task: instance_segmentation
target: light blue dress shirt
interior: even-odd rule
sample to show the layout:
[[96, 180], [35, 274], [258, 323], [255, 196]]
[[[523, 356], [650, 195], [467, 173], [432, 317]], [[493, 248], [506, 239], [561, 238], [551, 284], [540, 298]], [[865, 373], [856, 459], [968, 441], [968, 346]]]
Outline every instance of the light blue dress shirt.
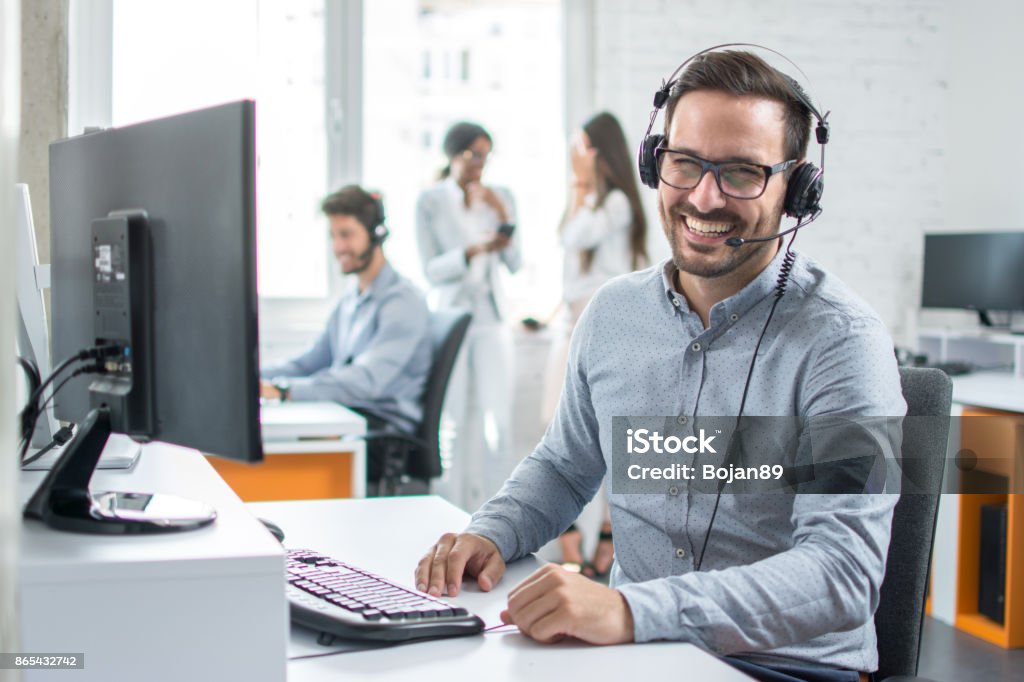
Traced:
[[363, 293], [355, 289], [342, 297], [329, 318], [325, 330], [307, 352], [284, 364], [264, 368], [260, 374], [266, 378], [289, 377], [291, 399], [334, 401], [351, 408], [362, 409], [379, 416], [406, 432], [414, 433], [422, 417], [421, 400], [431, 362], [429, 330], [429, 312], [423, 295], [417, 287], [399, 275], [387, 262], [369, 287]]
[[[778, 657], [870, 672], [878, 666], [873, 618], [884, 573], [895, 494], [829, 495], [723, 494], [700, 573], [693, 569], [711, 518], [715, 495], [695, 492], [685, 483], [666, 481], [663, 494], [610, 494], [616, 558], [610, 581], [626, 598], [635, 620], [635, 641], [685, 640], [720, 654], [753, 653], [767, 660]], [[708, 329], [673, 286], [675, 268], [671, 261], [614, 279], [597, 292], [574, 332], [564, 393], [554, 420], [533, 453], [521, 463], [501, 491], [475, 514], [467, 530], [493, 539], [507, 561], [534, 551], [565, 529], [594, 495], [611, 465], [613, 416], [736, 415], [753, 351], [770, 310], [783, 252], [739, 293], [712, 306]], [[785, 297], [780, 302], [760, 348], [743, 414], [766, 416], [901, 416], [906, 414], [891, 340], [878, 316], [848, 288], [808, 258], [798, 254]]]

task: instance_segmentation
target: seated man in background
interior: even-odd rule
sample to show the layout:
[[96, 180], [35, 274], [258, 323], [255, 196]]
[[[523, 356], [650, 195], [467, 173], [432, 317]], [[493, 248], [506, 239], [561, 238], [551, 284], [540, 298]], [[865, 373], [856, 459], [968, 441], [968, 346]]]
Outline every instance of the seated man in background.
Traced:
[[[329, 221], [333, 252], [344, 275], [357, 275], [358, 285], [343, 296], [333, 311], [322, 334], [308, 351], [286, 363], [261, 369], [261, 397], [286, 401], [335, 401], [365, 416], [369, 431], [393, 429], [414, 434], [422, 417], [421, 399], [431, 362], [428, 309], [422, 292], [390, 267], [381, 247], [388, 234], [382, 201], [358, 186], [349, 185], [326, 197], [321, 206]], [[371, 447], [367, 465], [369, 481], [380, 479], [381, 463]]]

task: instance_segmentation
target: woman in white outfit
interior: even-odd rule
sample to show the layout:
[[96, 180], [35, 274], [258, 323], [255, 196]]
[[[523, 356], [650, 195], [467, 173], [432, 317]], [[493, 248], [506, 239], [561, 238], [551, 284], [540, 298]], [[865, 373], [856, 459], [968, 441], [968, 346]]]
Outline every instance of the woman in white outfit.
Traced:
[[489, 134], [480, 125], [464, 122], [453, 125], [444, 138], [443, 149], [449, 161], [438, 182], [419, 196], [416, 218], [417, 239], [424, 271], [437, 297], [436, 306], [441, 309], [458, 308], [469, 310], [474, 316], [448, 386], [445, 411], [455, 430], [447, 468], [436, 490], [466, 511], [473, 511], [498, 490], [513, 468], [509, 444], [513, 385], [511, 337], [504, 321], [501, 269], [516, 273], [522, 261], [515, 233], [515, 204], [507, 189], [482, 184], [482, 174], [493, 143]]
[[[612, 114], [603, 111], [586, 122], [571, 150], [573, 181], [570, 201], [560, 226], [560, 240], [564, 249], [563, 282], [563, 305], [553, 336], [553, 343], [546, 373], [542, 418], [546, 425], [553, 416], [560, 396], [566, 368], [569, 341], [574, 326], [596, 290], [612, 277], [627, 273], [646, 265], [646, 222], [633, 169], [634, 163], [619, 122]], [[612, 563], [613, 549], [610, 524], [605, 496], [598, 497], [604, 502], [604, 521], [594, 557], [590, 562], [583, 562], [581, 551], [581, 535], [573, 524], [560, 539], [564, 564], [579, 566], [583, 573], [600, 578], [606, 575]]]

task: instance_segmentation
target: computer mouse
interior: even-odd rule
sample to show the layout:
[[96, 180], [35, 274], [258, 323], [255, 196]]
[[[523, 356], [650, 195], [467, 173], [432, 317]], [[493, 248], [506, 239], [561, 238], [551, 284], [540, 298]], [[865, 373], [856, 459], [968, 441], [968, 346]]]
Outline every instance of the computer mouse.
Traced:
[[282, 529], [275, 524], [265, 519], [260, 518], [259, 520], [266, 528], [279, 542], [283, 543], [285, 535]]
[[538, 320], [532, 317], [526, 317], [521, 320], [521, 324], [528, 329], [532, 331], [537, 331], [544, 327], [544, 324]]

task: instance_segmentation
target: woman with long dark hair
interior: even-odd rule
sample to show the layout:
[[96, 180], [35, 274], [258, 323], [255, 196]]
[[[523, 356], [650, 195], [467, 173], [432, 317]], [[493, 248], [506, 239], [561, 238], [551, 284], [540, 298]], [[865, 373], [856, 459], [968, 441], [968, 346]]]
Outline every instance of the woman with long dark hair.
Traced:
[[[554, 415], [561, 392], [566, 367], [569, 341], [573, 328], [593, 294], [610, 278], [647, 266], [648, 260], [646, 249], [646, 221], [634, 172], [635, 163], [618, 120], [606, 111], [595, 115], [584, 124], [571, 150], [573, 177], [570, 200], [559, 228], [560, 242], [564, 249], [562, 313], [553, 335], [553, 343], [546, 374], [542, 419], [546, 425]], [[610, 568], [613, 556], [610, 522], [605, 504], [604, 519], [595, 554], [591, 562], [583, 563], [580, 546], [581, 535], [574, 525], [562, 535], [561, 544], [565, 564], [578, 564], [586, 575], [605, 576]]]
[[475, 123], [461, 122], [449, 128], [442, 146], [448, 161], [438, 182], [421, 193], [417, 205], [416, 221], [417, 239], [424, 271], [436, 295], [438, 309], [467, 308], [474, 315], [447, 389], [446, 410], [455, 428], [448, 466], [437, 491], [467, 511], [474, 511], [498, 490], [512, 470], [510, 443], [513, 384], [511, 336], [506, 325], [500, 270], [517, 271], [522, 261], [515, 233], [515, 206], [511, 193], [504, 188], [483, 184], [483, 172], [493, 144], [489, 132]]

